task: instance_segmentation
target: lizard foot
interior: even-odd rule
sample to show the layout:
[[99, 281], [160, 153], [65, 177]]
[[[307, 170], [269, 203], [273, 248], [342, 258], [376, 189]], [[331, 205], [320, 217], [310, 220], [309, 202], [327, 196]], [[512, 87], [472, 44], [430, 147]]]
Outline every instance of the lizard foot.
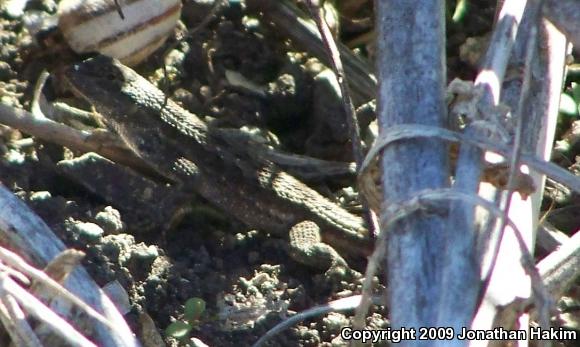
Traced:
[[356, 271], [352, 270], [344, 259], [340, 256], [336, 250], [329, 245], [321, 241], [320, 230], [317, 224], [311, 221], [304, 221], [293, 226], [289, 232], [290, 246], [289, 255], [296, 261], [300, 263], [317, 269], [326, 270], [325, 277], [332, 281], [349, 279], [361, 277], [362, 275]]

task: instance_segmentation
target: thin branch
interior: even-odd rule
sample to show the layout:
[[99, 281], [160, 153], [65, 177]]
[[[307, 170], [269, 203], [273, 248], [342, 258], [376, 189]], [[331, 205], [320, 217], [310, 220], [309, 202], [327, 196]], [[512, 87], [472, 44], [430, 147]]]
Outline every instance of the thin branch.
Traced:
[[545, 284], [553, 299], [557, 299], [571, 287], [580, 276], [580, 231], [578, 231], [558, 249], [543, 259], [537, 264], [538, 272], [540, 273]]
[[[300, 312], [293, 316], [281, 322], [269, 330], [256, 341], [251, 347], [261, 347], [269, 340], [276, 335], [302, 321], [326, 314], [330, 312], [341, 312], [353, 310], [360, 305], [362, 299], [362, 295], [356, 295], [354, 296], [338, 299], [322, 305], [316, 306], [304, 311]], [[371, 298], [373, 304], [386, 306], [384, 298], [385, 295], [376, 295]]]
[[4, 326], [5, 330], [11, 338], [13, 343], [18, 347], [42, 347], [42, 344], [26, 320], [25, 314], [20, 307], [14, 297], [4, 292], [0, 292], [0, 319]]
[[[325, 20], [324, 11], [317, 0], [307, 0], [308, 7], [317, 26], [324, 45], [328, 54], [332, 69], [334, 73], [341, 91], [342, 104], [344, 109], [352, 147], [353, 155], [358, 169], [364, 158], [359, 125], [354, 107], [348, 82], [344, 71], [340, 53], [336, 43], [328, 26]], [[361, 203], [365, 212], [369, 233], [372, 237], [376, 237], [379, 229], [378, 224], [377, 217], [369, 207], [364, 195], [360, 196]]]
[[[59, 283], [45, 273], [27, 264], [21, 257], [5, 248], [0, 247], [0, 259], [5, 263], [11, 266], [25, 274], [35, 281], [35, 286], [43, 285], [46, 288], [57, 294], [62, 298], [74, 304], [86, 312], [86, 314], [94, 318], [112, 329], [116, 328], [104, 317], [99, 313], [76, 296], [71, 293]], [[52, 262], [47, 266], [51, 266]], [[55, 257], [57, 260], [59, 256]]]
[[360, 129], [357, 121], [354, 106], [351, 98], [350, 89], [348, 85], [342, 64], [340, 53], [327, 24], [324, 18], [324, 11], [317, 0], [306, 0], [311, 14], [314, 19], [329, 57], [330, 64], [335, 75], [341, 91], [341, 95], [352, 146], [354, 157], [358, 167], [362, 162], [364, 158], [361, 142]]
[[5, 275], [0, 274], [0, 290], [15, 297], [25, 310], [50, 327], [52, 331], [77, 346], [86, 347], [96, 347], [96, 345], [90, 341], [76, 330], [76, 329], [46, 306], [34, 296], [32, 295], [22, 288], [10, 278]]
[[[55, 236], [42, 219], [32, 212], [26, 204], [3, 186], [0, 184], [0, 238], [3, 244], [20, 253], [23, 257], [39, 266], [44, 266], [65, 248], [63, 243]], [[106, 347], [135, 346], [139, 345], [123, 318], [82, 267], [78, 267], [71, 275], [67, 282], [67, 287], [87, 303], [100, 311], [115, 328], [115, 330], [84, 314], [82, 318], [88, 320], [93, 329], [92, 338], [101, 346]], [[54, 300], [53, 307], [69, 317], [75, 321], [79, 320], [79, 310], [71, 310], [71, 306], [60, 298]]]
[[[502, 196], [502, 200], [500, 203], [500, 207], [504, 212], [506, 218], [509, 212], [513, 194], [515, 187], [515, 182], [516, 174], [519, 170], [519, 163], [521, 155], [522, 140], [524, 127], [523, 101], [527, 99], [529, 91], [531, 75], [531, 67], [533, 55], [535, 51], [537, 42], [536, 33], [537, 31], [535, 27], [531, 31], [527, 44], [526, 60], [523, 83], [520, 97], [518, 107], [514, 116], [517, 122], [513, 148], [509, 159], [510, 163], [508, 181], [506, 188], [506, 194]], [[500, 248], [505, 230], [505, 220], [501, 222], [498, 230], [499, 232], [494, 248], [490, 265], [483, 279], [478, 300], [478, 307], [481, 303], [487, 290], [499, 256]]]
[[22, 131], [40, 139], [55, 143], [82, 152], [96, 152], [116, 162], [136, 169], [154, 175], [153, 170], [141, 159], [134, 154], [118, 137], [103, 131], [97, 131], [90, 133], [86, 131], [80, 131], [49, 119], [45, 117], [39, 118], [26, 111], [1, 104], [0, 105], [0, 123]]

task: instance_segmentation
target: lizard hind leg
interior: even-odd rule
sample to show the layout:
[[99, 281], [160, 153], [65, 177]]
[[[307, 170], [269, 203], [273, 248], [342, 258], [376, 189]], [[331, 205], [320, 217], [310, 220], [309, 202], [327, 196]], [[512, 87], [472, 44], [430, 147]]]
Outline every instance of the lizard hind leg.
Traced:
[[289, 255], [296, 261], [307, 266], [326, 271], [325, 274], [328, 279], [344, 279], [345, 277], [356, 277], [361, 274], [349, 268], [347, 263], [333, 247], [321, 241], [320, 229], [318, 225], [312, 221], [306, 220], [295, 225], [290, 229], [289, 234], [290, 246]]

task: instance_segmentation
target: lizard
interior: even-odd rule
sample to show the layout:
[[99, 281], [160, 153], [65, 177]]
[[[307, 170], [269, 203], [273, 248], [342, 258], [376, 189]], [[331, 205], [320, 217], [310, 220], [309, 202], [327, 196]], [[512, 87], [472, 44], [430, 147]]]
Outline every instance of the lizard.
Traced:
[[[350, 213], [291, 175], [285, 172], [269, 160], [255, 161], [243, 146], [232, 146], [218, 129], [210, 127], [200, 118], [166, 97], [164, 93], [136, 72], [114, 59], [100, 55], [62, 69], [59, 77], [75, 95], [87, 101], [104, 117], [106, 125], [120, 136], [123, 141], [158, 173], [184, 191], [197, 193], [222, 210], [250, 227], [272, 232], [291, 240], [291, 247], [299, 252], [293, 252], [297, 261], [315, 266], [322, 254], [332, 259], [329, 263], [341, 265], [345, 264], [334, 248], [354, 258], [368, 256], [372, 250], [372, 241], [365, 226], [363, 218]], [[303, 221], [312, 221], [322, 228], [321, 241], [317, 239], [318, 230]]]

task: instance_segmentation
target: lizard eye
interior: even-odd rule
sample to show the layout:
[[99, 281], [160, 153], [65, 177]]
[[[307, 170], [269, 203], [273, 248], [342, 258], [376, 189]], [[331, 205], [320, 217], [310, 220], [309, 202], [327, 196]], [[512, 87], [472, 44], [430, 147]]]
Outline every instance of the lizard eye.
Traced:
[[110, 81], [114, 81], [116, 78], [116, 76], [112, 73], [107, 73], [105, 76], [106, 79]]

